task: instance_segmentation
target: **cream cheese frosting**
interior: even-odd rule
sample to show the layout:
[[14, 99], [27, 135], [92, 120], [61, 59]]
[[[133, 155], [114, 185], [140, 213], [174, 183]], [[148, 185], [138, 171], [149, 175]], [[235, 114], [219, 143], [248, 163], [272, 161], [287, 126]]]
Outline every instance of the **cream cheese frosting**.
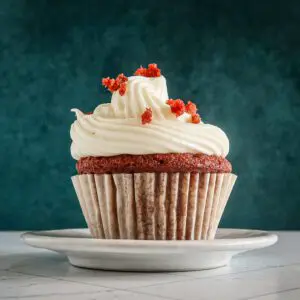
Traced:
[[[168, 98], [168, 94], [166, 80], [163, 76], [151, 78], [140, 76], [130, 76], [127, 81], [126, 93], [122, 96], [117, 91], [112, 93], [111, 103], [98, 105], [92, 114], [85, 114], [77, 109], [72, 109], [76, 114], [77, 120], [71, 125], [71, 137], [72, 141], [71, 150], [71, 154], [74, 159], [78, 160], [83, 157], [92, 156], [111, 156], [123, 154], [130, 154], [134, 155], [141, 154], [170, 153], [201, 153], [226, 157], [229, 151], [229, 141], [225, 133], [219, 128], [215, 126], [203, 123], [195, 124], [191, 122], [191, 116], [185, 113], [177, 118], [171, 111], [170, 106], [165, 103]], [[141, 122], [141, 116], [147, 107], [151, 107], [153, 115], [152, 122], [143, 126]]]

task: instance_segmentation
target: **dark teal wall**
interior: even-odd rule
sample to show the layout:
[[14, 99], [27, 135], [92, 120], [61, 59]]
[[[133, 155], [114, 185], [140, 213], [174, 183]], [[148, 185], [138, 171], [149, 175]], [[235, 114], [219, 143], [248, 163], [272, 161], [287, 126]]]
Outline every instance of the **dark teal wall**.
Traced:
[[230, 159], [239, 178], [223, 220], [223, 226], [274, 229], [300, 229], [300, 157], [299, 153], [300, 109], [300, 1], [220, 1], [148, 1], [147, 7], [141, 5], [142, 1], [76, 1], [0, 0], [0, 7], [0, 173], [0, 229], [33, 229], [79, 227], [85, 225], [69, 177], [76, 172], [69, 151], [70, 142], [69, 127], [75, 116], [70, 111], [74, 106], [90, 112], [98, 103], [109, 101], [109, 93], [100, 88], [99, 79], [103, 76], [113, 76], [120, 72], [131, 73], [141, 64], [157, 62], [168, 80], [170, 96], [197, 101], [204, 121], [217, 125], [224, 129], [231, 140]]

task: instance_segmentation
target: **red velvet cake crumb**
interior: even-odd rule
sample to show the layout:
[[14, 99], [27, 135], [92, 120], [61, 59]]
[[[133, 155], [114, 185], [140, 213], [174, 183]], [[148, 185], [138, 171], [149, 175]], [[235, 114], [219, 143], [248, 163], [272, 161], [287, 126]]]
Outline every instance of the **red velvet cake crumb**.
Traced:
[[143, 125], [144, 125], [151, 122], [152, 120], [152, 109], [150, 108], [146, 108], [146, 109], [142, 115], [141, 116], [141, 120]]
[[188, 102], [185, 107], [185, 111], [189, 114], [194, 115], [197, 113], [197, 107], [193, 102], [189, 101]]
[[119, 93], [122, 97], [125, 93], [126, 91], [126, 83], [124, 82], [120, 84]]
[[138, 76], [151, 77], [160, 77], [161, 75], [161, 71], [157, 66], [157, 64], [150, 64], [149, 63], [148, 68], [143, 68], [142, 66], [135, 71], [134, 75]]
[[192, 116], [192, 123], [197, 124], [201, 122], [201, 119], [199, 114], [195, 114], [193, 115]]
[[185, 106], [184, 102], [180, 99], [175, 99], [177, 100], [172, 99], [168, 99], [166, 103], [170, 106], [172, 113], [174, 113], [176, 116], [177, 117], [181, 116], [185, 111]]
[[144, 68], [141, 66], [135, 71], [134, 75], [137, 76], [142, 76], [146, 77], [147, 69], [148, 68]]
[[109, 91], [114, 92], [119, 90], [119, 94], [122, 96], [125, 94], [126, 90], [126, 83], [128, 80], [128, 78], [122, 73], [118, 75], [116, 79], [114, 79], [109, 77], [105, 78], [102, 79], [102, 85], [106, 87]]
[[149, 64], [148, 66], [148, 70], [147, 77], [160, 77], [161, 75], [161, 71], [157, 66], [157, 64]]

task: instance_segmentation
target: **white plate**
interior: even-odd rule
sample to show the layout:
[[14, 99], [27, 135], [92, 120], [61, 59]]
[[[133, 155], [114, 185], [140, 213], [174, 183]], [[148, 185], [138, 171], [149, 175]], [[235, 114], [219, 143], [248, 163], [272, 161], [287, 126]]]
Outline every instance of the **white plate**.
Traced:
[[155, 241], [133, 240], [110, 240], [92, 239], [87, 229], [71, 229], [67, 230], [60, 230], [33, 232], [29, 232], [22, 235], [23, 240], [28, 244], [35, 247], [44, 248], [62, 253], [66, 255], [72, 265], [86, 268], [112, 270], [133, 271], [180, 271], [209, 269], [224, 266], [228, 264], [233, 256], [239, 253], [272, 245], [277, 242], [277, 236], [263, 231], [235, 229], [219, 229], [215, 240], [205, 241]]

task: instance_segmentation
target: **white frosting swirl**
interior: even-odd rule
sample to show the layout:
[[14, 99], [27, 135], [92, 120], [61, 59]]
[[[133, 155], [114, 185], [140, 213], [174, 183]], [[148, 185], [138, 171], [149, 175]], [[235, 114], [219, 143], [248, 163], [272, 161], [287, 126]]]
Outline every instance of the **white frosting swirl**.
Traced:
[[[92, 114], [86, 115], [77, 109], [71, 110], [76, 113], [77, 119], [71, 126], [71, 136], [72, 140], [71, 151], [73, 158], [78, 160], [82, 157], [93, 156], [112, 156], [122, 154], [143, 154], [166, 153], [201, 153], [225, 157], [228, 153], [229, 149], [229, 142], [225, 133], [219, 128], [215, 126], [201, 123], [197, 124], [191, 123], [191, 118], [189, 114], [184, 114], [178, 118], [172, 113], [170, 107], [166, 103], [168, 96], [165, 77], [150, 78], [138, 76], [133, 76], [129, 78], [125, 95], [120, 96], [118, 91], [113, 93], [111, 103], [99, 105]], [[144, 125], [141, 124], [141, 115], [149, 106], [152, 110], [153, 114], [153, 119], [151, 123]]]

